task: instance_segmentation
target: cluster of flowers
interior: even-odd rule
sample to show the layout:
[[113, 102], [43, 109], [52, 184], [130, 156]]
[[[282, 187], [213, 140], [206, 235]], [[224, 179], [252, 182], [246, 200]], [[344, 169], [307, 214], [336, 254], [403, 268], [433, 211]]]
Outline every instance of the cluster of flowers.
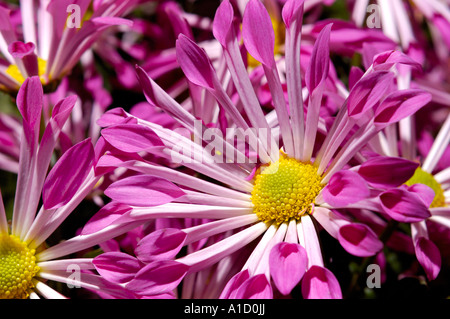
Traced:
[[[0, 120], [0, 188], [0, 298], [120, 298], [125, 299], [190, 298], [217, 299], [281, 298], [330, 299], [378, 296], [366, 283], [368, 265], [378, 265], [379, 277], [373, 277], [376, 288], [413, 277], [432, 291], [433, 284], [448, 275], [450, 234], [450, 77], [450, 6], [440, 0], [376, 1], [368, 11], [369, 1], [264, 0], [212, 0], [204, 9], [176, 1], [126, 0], [27, 0], [0, 4], [0, 88], [2, 92]], [[440, 297], [449, 295], [448, 287], [440, 290]], [[80, 19], [78, 24], [68, 24], [69, 19]]]

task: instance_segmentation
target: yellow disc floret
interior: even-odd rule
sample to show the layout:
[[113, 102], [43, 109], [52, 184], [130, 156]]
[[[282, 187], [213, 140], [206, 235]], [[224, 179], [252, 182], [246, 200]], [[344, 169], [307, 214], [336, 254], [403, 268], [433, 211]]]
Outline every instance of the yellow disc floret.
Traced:
[[16, 236], [6, 234], [2, 234], [0, 237], [0, 299], [25, 299], [29, 297], [31, 290], [34, 286], [32, 280], [40, 268], [36, 265], [35, 250], [28, 248], [27, 244], [23, 242]]
[[[8, 66], [8, 67], [5, 71], [5, 72], [19, 83], [22, 84], [24, 83], [25, 79], [18, 66], [14, 64], [12, 64]], [[38, 71], [40, 78], [42, 84], [46, 84], [46, 80], [43, 76], [46, 70], [47, 62], [44, 60], [38, 57]]]
[[444, 192], [441, 186], [435, 179], [433, 175], [423, 170], [422, 168], [418, 167], [415, 172], [413, 176], [404, 184], [410, 186], [414, 184], [423, 184], [431, 188], [435, 193], [434, 198], [429, 208], [440, 207], [446, 207]]
[[309, 163], [304, 163], [292, 158], [282, 155], [279, 160], [262, 169], [259, 174], [255, 175], [254, 187], [251, 194], [251, 199], [254, 206], [254, 211], [260, 220], [266, 222], [273, 222], [280, 224], [293, 218], [298, 219], [303, 215], [311, 212], [312, 205], [323, 186], [320, 182], [322, 177], [317, 174], [317, 167]]

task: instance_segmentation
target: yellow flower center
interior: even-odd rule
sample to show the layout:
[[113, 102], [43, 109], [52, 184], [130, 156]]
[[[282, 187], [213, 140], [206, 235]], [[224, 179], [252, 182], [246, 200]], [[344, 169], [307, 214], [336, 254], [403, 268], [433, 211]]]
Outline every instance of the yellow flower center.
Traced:
[[[5, 72], [19, 83], [22, 84], [25, 80], [24, 76], [23, 75], [20, 71], [17, 65], [13, 64], [12, 64], [10, 65], [9, 65]], [[47, 62], [44, 60], [38, 57], [38, 71], [40, 78], [42, 84], [46, 84], [46, 80], [42, 75], [45, 73], [46, 69]]]
[[11, 235], [4, 234], [0, 236], [0, 299], [25, 299], [29, 297], [31, 290], [34, 286], [32, 280], [39, 270], [39, 268], [36, 264], [35, 251], [34, 249], [29, 249], [26, 243], [22, 242], [18, 237]]
[[430, 208], [437, 207], [446, 207], [444, 192], [441, 186], [435, 179], [433, 175], [429, 173], [418, 167], [413, 175], [405, 184], [409, 186], [416, 184], [423, 184], [430, 187], [434, 191], [435, 195], [432, 204], [431, 202]]
[[289, 221], [292, 218], [299, 220], [302, 215], [310, 213], [311, 209], [316, 197], [324, 186], [321, 183], [321, 177], [317, 173], [317, 167], [309, 163], [304, 163], [283, 155], [281, 155], [279, 160], [263, 168], [260, 173], [255, 176], [254, 186], [251, 195], [251, 199], [254, 206], [254, 211], [260, 220], [266, 222], [274, 222], [278, 224]]

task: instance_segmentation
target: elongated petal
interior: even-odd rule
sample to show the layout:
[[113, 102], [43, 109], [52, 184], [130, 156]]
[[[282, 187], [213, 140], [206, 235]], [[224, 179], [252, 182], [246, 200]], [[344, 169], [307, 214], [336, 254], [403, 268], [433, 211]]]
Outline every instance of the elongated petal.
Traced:
[[167, 228], [154, 231], [140, 240], [135, 250], [135, 254], [139, 260], [145, 263], [149, 263], [155, 260], [170, 259], [175, 257], [183, 246], [187, 237], [186, 233], [178, 229], [172, 228]]
[[422, 68], [421, 64], [414, 60], [410, 57], [404, 53], [397, 50], [391, 50], [380, 53], [373, 58], [373, 68], [376, 70], [389, 70], [394, 64], [398, 63], [411, 66], [412, 67], [421, 70]]
[[216, 39], [221, 43], [221, 45], [225, 47], [227, 43], [230, 29], [232, 25], [234, 14], [233, 8], [229, 0], [223, 0], [220, 5], [216, 11], [213, 23], [213, 34]]
[[251, 277], [245, 281], [242, 285], [238, 290], [236, 294], [236, 299], [273, 299], [273, 293], [272, 288], [269, 283], [266, 276], [263, 274], [258, 274], [258, 275]]
[[119, 252], [108, 252], [98, 256], [93, 259], [93, 263], [96, 269], [102, 277], [109, 281], [117, 283], [125, 283], [131, 281], [139, 270], [141, 265], [138, 260], [134, 257], [125, 253]]
[[30, 77], [25, 80], [20, 89], [17, 96], [17, 105], [25, 123], [31, 128], [35, 127], [36, 124], [40, 121], [43, 104], [43, 89], [39, 77]]
[[395, 220], [408, 223], [421, 221], [431, 216], [430, 212], [427, 207], [420, 198], [420, 197], [415, 194], [404, 189], [400, 189], [392, 189], [384, 192], [380, 195], [381, 205], [385, 213]]
[[306, 250], [299, 244], [281, 242], [274, 246], [271, 250], [269, 260], [270, 274], [278, 290], [284, 295], [288, 295], [297, 284], [298, 284], [305, 273], [308, 261]]
[[77, 100], [77, 96], [75, 95], [71, 95], [59, 101], [53, 108], [52, 113], [52, 117], [61, 128], [67, 120]]
[[441, 256], [439, 250], [435, 244], [430, 240], [423, 237], [419, 237], [416, 241], [415, 246], [415, 250], [417, 259], [424, 269], [428, 279], [433, 281], [437, 277], [440, 271], [441, 265]]
[[204, 49], [200, 47], [183, 34], [180, 34], [176, 42], [177, 59], [180, 66], [187, 78], [193, 83], [203, 87], [213, 89], [214, 87], [214, 79], [215, 73], [210, 61]]
[[329, 57], [329, 43], [330, 35], [332, 24], [327, 24], [321, 31], [314, 45], [313, 51], [311, 55], [311, 60], [306, 72], [305, 81], [310, 94], [322, 83], [323, 83], [328, 75], [330, 58]]
[[392, 73], [384, 71], [379, 71], [377, 72], [373, 72], [359, 80], [352, 89], [348, 97], [348, 115], [354, 119], [358, 119], [364, 115], [366, 111], [374, 107], [379, 102], [383, 95], [391, 84], [394, 77]]
[[364, 179], [355, 172], [346, 170], [348, 171], [339, 171], [332, 176], [329, 182], [323, 190], [322, 193], [324, 200], [329, 204], [335, 207], [340, 207], [357, 202], [368, 197], [370, 193], [367, 184]]
[[159, 136], [148, 127], [136, 124], [119, 124], [104, 129], [101, 134], [109, 144], [124, 152], [134, 153], [135, 152], [145, 151], [155, 147], [160, 147], [164, 145]]
[[342, 299], [342, 294], [341, 289], [339, 283], [333, 273], [327, 269], [319, 266], [314, 265], [307, 271], [303, 278], [302, 283], [302, 294], [304, 298], [309, 299]]
[[304, 6], [304, 0], [288, 0], [284, 5], [282, 11], [282, 17], [285, 24], [287, 28], [290, 28], [291, 23], [300, 16], [304, 15], [303, 14]]
[[138, 272], [133, 280], [126, 285], [126, 288], [140, 295], [156, 295], [169, 292], [177, 287], [188, 271], [189, 267], [184, 264], [173, 261], [156, 261], [147, 265]]
[[385, 188], [390, 188], [397, 187], [403, 184], [412, 177], [419, 164], [416, 162], [397, 157], [387, 157], [381, 156], [372, 158], [363, 163], [358, 170], [358, 174], [364, 178], [369, 184], [375, 187]]
[[368, 226], [361, 224], [352, 223], [343, 226], [339, 228], [338, 238], [340, 243], [344, 249], [355, 256], [364, 257], [372, 256], [379, 252], [383, 247], [383, 243], [379, 240], [377, 236]]
[[242, 25], [243, 38], [245, 47], [251, 56], [269, 68], [271, 68], [274, 63], [274, 49], [275, 37], [274, 32], [269, 14], [262, 3], [258, 0], [250, 0], [247, 4], [244, 13]]
[[430, 93], [419, 89], [411, 89], [407, 90], [396, 91], [390, 94], [381, 104], [376, 111], [374, 120], [375, 124], [381, 127], [397, 122], [404, 118], [413, 114], [418, 110], [430, 102], [432, 97]]
[[81, 235], [86, 235], [93, 234], [103, 229], [117, 221], [128, 212], [132, 210], [129, 206], [115, 202], [110, 202], [104, 206], [86, 223], [81, 232]]
[[156, 206], [168, 203], [186, 194], [178, 187], [167, 180], [153, 176], [138, 175], [140, 176], [133, 176], [122, 179], [112, 184], [105, 190], [105, 194], [112, 199], [126, 205], [147, 207], [152, 206]]
[[82, 184], [93, 166], [94, 152], [92, 144], [90, 139], [87, 139], [77, 144], [64, 153], [52, 169], [45, 180], [42, 193], [44, 208], [47, 209], [53, 209], [62, 206], [71, 200], [73, 196]]

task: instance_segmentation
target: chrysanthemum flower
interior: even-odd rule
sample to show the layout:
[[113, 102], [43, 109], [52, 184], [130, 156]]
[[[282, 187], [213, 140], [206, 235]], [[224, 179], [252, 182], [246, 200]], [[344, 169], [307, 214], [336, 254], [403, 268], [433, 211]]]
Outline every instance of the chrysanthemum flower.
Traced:
[[45, 130], [40, 133], [40, 127], [43, 104], [43, 90], [39, 77], [32, 77], [25, 80], [17, 95], [17, 106], [23, 118], [18, 177], [11, 224], [8, 222], [3, 202], [0, 198], [0, 299], [10, 299], [37, 298], [41, 296], [47, 298], [63, 298], [64, 296], [49, 286], [48, 281], [56, 281], [93, 290], [100, 290], [113, 296], [128, 297], [132, 296], [116, 285], [109, 283], [98, 276], [85, 271], [93, 268], [92, 258], [60, 259], [65, 256], [93, 247], [97, 244], [118, 235], [116, 230], [107, 230], [88, 236], [77, 236], [48, 248], [45, 242], [74, 210], [101, 179], [103, 175], [95, 173], [94, 166], [96, 159], [94, 148], [90, 139], [82, 141], [67, 150], [48, 172], [54, 148], [60, 133], [76, 101], [76, 96], [69, 96], [56, 104]]
[[[412, 176], [400, 187], [386, 190], [379, 195], [379, 202], [383, 209], [387, 213], [387, 217], [400, 223], [408, 223], [411, 229], [410, 234], [417, 259], [422, 266], [428, 279], [433, 281], [438, 276], [441, 266], [441, 257], [438, 247], [431, 241], [427, 225], [431, 223], [437, 223], [446, 227], [450, 227], [449, 217], [450, 213], [448, 191], [450, 175], [448, 165], [440, 169], [437, 165], [447, 151], [450, 139], [450, 116], [447, 117], [430, 148], [425, 151], [418, 147], [419, 142], [411, 138], [408, 143], [399, 138], [406, 136], [405, 132], [396, 139], [388, 138], [385, 132], [380, 132], [371, 144], [372, 150], [376, 150], [380, 154], [384, 154], [393, 158], [404, 158], [416, 163], [417, 167]], [[396, 200], [400, 198], [408, 198], [409, 204], [403, 205]], [[415, 124], [410, 127], [410, 136], [415, 136]], [[418, 214], [423, 217], [417, 219]], [[377, 161], [376, 157], [372, 160]]]
[[[105, 29], [111, 26], [124, 24], [129, 25], [130, 21], [120, 18], [137, 0], [130, 0], [99, 2], [92, 3], [88, 0], [79, 1], [75, 4], [71, 1], [59, 1], [20, 1], [20, 11], [22, 34], [18, 33], [16, 26], [11, 21], [11, 10], [0, 6], [0, 51], [2, 55], [2, 66], [0, 70], [0, 90], [16, 92], [27, 77], [34, 76], [39, 76], [44, 86], [48, 89], [52, 89], [52, 85], [69, 73], [85, 51], [88, 50]], [[72, 13], [78, 15], [71, 18], [78, 19], [81, 24], [73, 26], [68, 26], [67, 21]], [[68, 10], [70, 5], [76, 5], [75, 11]]]
[[[97, 257], [97, 270], [103, 275], [120, 281], [127, 288], [141, 295], [158, 295], [173, 290], [187, 274], [193, 274], [222, 261], [259, 239], [242, 267], [219, 294], [224, 298], [269, 298], [273, 296], [272, 283], [285, 296], [302, 280], [302, 293], [305, 298], [341, 298], [342, 294], [336, 277], [325, 266], [315, 225], [319, 224], [349, 252], [357, 256], [372, 256], [384, 246], [365, 224], [354, 223], [334, 210], [370, 197], [370, 187], [359, 174], [348, 168], [350, 161], [369, 140], [385, 127], [413, 113], [430, 100], [429, 94], [420, 90], [392, 90], [394, 75], [389, 70], [402, 59], [390, 52], [376, 61], [376, 65], [355, 84], [329, 129], [321, 123], [319, 112], [330, 61], [328, 44], [331, 25], [324, 28], [316, 41], [307, 72], [304, 76], [308, 92], [305, 114], [299, 58], [303, 8], [302, 1], [288, 1], [282, 10], [286, 29], [286, 80], [288, 95], [286, 102], [274, 56], [274, 35], [269, 15], [259, 0], [250, 0], [245, 10], [242, 29], [244, 43], [248, 52], [262, 64], [275, 109], [268, 117], [263, 114], [244, 65], [233, 26], [233, 9], [228, 1], [222, 1], [214, 20], [214, 35], [222, 46], [228, 71], [246, 118], [226, 92], [205, 52], [185, 36], [180, 35], [177, 42], [178, 61], [186, 76], [191, 82], [208, 90], [216, 99], [226, 113], [229, 126], [244, 130], [250, 139], [256, 138], [252, 151], [258, 154], [258, 163], [254, 163], [246, 152], [229, 143], [229, 139], [216, 134], [213, 145], [205, 127], [166, 93], [141, 68], [136, 69], [148, 102], [167, 111], [194, 135], [194, 140], [150, 122], [134, 117], [122, 110], [109, 111], [100, 122], [108, 128], [103, 129], [102, 136], [120, 152], [103, 156], [98, 164], [99, 168], [122, 167], [141, 173], [113, 183], [105, 192], [120, 209], [95, 217], [88, 225], [92, 231], [106, 226], [162, 218], [204, 219], [203, 223], [182, 229], [159, 229], [142, 240], [135, 251], [137, 258], [105, 254]], [[159, 154], [193, 171], [193, 175], [145, 161], [141, 152]], [[224, 274], [230, 273], [232, 260], [224, 263], [209, 279], [209, 285], [224, 286]], [[187, 255], [176, 257], [183, 246], [188, 246]], [[321, 144], [315, 142], [322, 133], [325, 137]], [[192, 245], [209, 238], [208, 244]], [[147, 265], [141, 269], [137, 268], [138, 261]], [[277, 142], [279, 136], [282, 142], [281, 151]]]

